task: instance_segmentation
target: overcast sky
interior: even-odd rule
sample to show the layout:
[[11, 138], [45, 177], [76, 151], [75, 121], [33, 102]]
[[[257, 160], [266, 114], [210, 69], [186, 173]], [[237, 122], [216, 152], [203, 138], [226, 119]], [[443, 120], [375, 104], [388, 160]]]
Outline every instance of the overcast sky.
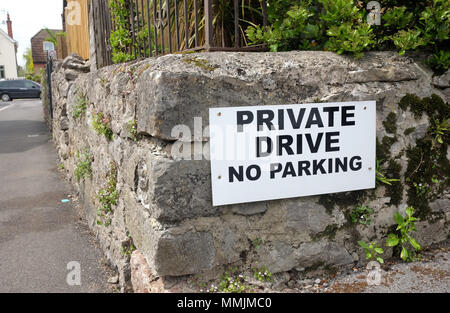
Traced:
[[18, 41], [19, 45], [17, 56], [18, 63], [23, 66], [25, 62], [23, 55], [26, 49], [31, 46], [30, 41], [31, 37], [35, 35], [40, 30], [46, 27], [50, 29], [62, 29], [62, 23], [61, 19], [63, 0], [0, 0], [0, 26], [6, 33], [7, 31], [6, 22], [3, 25], [3, 21], [6, 21], [6, 15], [9, 12], [12, 24], [14, 39]]

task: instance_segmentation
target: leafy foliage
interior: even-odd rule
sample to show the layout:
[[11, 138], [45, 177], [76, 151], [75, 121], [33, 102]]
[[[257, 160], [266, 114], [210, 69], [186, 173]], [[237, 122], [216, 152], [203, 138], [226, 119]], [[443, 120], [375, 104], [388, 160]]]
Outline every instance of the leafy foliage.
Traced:
[[420, 30], [415, 30], [411, 29], [406, 31], [405, 30], [401, 30], [393, 36], [391, 37], [395, 46], [400, 50], [398, 55], [402, 55], [408, 50], [414, 50], [420, 46], [423, 46], [427, 44], [427, 41], [423, 38]]
[[102, 112], [98, 112], [93, 115], [93, 118], [92, 125], [94, 129], [98, 134], [103, 135], [107, 138], [108, 141], [111, 141], [113, 138], [113, 134], [112, 130], [110, 126], [111, 120], [110, 118], [105, 116]]
[[87, 109], [87, 100], [85, 96], [80, 92], [78, 92], [75, 105], [74, 104], [73, 111], [73, 117], [76, 119], [85, 114]]
[[237, 269], [236, 268], [226, 271], [222, 276], [217, 286], [213, 285], [210, 286], [209, 292], [217, 292], [238, 293], [243, 293], [248, 291], [250, 287], [245, 284], [243, 275], [237, 275]]
[[250, 44], [267, 44], [271, 51], [304, 50], [327, 50], [336, 52], [340, 54], [346, 53], [351, 54], [357, 58], [362, 57], [365, 51], [397, 49], [400, 54], [420, 48], [430, 52], [432, 56], [427, 63], [437, 73], [445, 72], [449, 66], [449, 53], [448, 48], [449, 42], [450, 4], [449, 0], [435, 0], [429, 1], [419, 0], [412, 6], [408, 1], [398, 0], [380, 0], [382, 8], [382, 25], [368, 25], [366, 19], [367, 13], [364, 2], [353, 0], [268, 0], [268, 13], [269, 25], [265, 27], [257, 25], [249, 26], [245, 31]]
[[382, 172], [382, 168], [379, 160], [377, 160], [376, 163], [377, 168], [376, 169], [376, 180], [377, 184], [380, 183], [385, 184], [391, 186], [393, 182], [397, 182], [401, 180], [399, 179], [389, 178]]
[[[410, 233], [416, 231], [415, 222], [419, 219], [413, 217], [414, 211], [414, 207], [408, 207], [406, 210], [406, 216], [404, 217], [396, 211], [394, 218], [397, 224], [396, 230], [399, 231], [399, 234], [389, 233], [386, 243], [388, 247], [394, 247], [399, 246], [401, 249], [400, 256], [402, 260], [407, 261], [407, 260], [411, 261], [415, 259], [416, 253], [421, 250], [420, 244], [412, 237]], [[414, 249], [410, 251], [410, 245]]]
[[384, 251], [375, 241], [368, 243], [367, 243], [363, 241], [358, 241], [358, 243], [363, 249], [366, 255], [366, 260], [376, 259], [379, 263], [383, 264], [384, 262], [383, 258], [378, 255], [383, 255]]
[[77, 181], [81, 181], [83, 179], [87, 176], [92, 176], [91, 157], [88, 149], [85, 149], [81, 155], [77, 152], [77, 165], [74, 174]]
[[117, 190], [117, 165], [111, 160], [110, 166], [110, 170], [106, 175], [107, 181], [105, 189], [100, 189], [97, 194], [97, 197], [101, 206], [98, 209], [98, 215], [101, 217], [108, 213], [112, 212], [112, 206], [117, 205], [118, 197], [119, 199], [119, 194]]
[[127, 127], [128, 130], [132, 139], [135, 141], [137, 140], [138, 136], [137, 126], [137, 122], [136, 120], [132, 120], [128, 122]]
[[350, 214], [352, 221], [353, 225], [358, 223], [364, 225], [370, 225], [372, 221], [372, 215], [374, 212], [372, 208], [362, 205], [358, 205], [360, 206], [355, 207]]
[[264, 265], [263, 267], [257, 268], [258, 267], [253, 268], [254, 276], [254, 278], [262, 282], [268, 282], [272, 281], [272, 274]]

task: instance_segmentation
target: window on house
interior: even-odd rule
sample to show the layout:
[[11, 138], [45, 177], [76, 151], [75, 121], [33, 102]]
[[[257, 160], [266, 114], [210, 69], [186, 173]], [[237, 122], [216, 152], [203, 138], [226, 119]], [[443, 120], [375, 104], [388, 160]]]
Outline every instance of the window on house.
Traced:
[[5, 77], [5, 67], [2, 65], [0, 65], [0, 79], [4, 79]]
[[51, 51], [55, 50], [54, 43], [46, 41], [43, 42], [43, 47], [44, 51]]

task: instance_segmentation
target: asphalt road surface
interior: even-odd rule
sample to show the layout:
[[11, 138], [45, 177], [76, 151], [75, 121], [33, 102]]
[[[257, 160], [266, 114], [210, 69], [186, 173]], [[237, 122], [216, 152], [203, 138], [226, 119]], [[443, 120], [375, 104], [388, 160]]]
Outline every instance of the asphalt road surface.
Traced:
[[[80, 222], [77, 211], [71, 203], [65, 204], [60, 201], [67, 198], [72, 192], [70, 185], [64, 181], [57, 169], [56, 152], [51, 141], [51, 137], [43, 120], [41, 100], [17, 100], [9, 103], [0, 103], [0, 292], [108, 292], [106, 268], [101, 263], [102, 254], [85, 225]], [[71, 262], [78, 262], [81, 271], [78, 276], [76, 263], [67, 265]], [[81, 285], [77, 285], [77, 277], [81, 277]], [[68, 277], [70, 284], [66, 283]]]

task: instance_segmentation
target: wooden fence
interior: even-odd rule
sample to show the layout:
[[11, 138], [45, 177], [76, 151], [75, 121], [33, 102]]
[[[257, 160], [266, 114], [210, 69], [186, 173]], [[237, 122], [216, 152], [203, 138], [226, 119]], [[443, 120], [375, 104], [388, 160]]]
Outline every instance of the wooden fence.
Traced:
[[[181, 51], [258, 51], [267, 49], [263, 46], [249, 46], [246, 40], [245, 29], [250, 25], [267, 25], [267, 0], [124, 0], [123, 2], [107, 0], [71, 0], [65, 1], [66, 7], [64, 13], [67, 37], [67, 54], [75, 52], [85, 59], [95, 58], [92, 62], [99, 68], [115, 63]], [[78, 23], [74, 23], [74, 10], [79, 10], [81, 15], [76, 17]], [[118, 11], [114, 6], [120, 6]]]
[[90, 20], [94, 22], [94, 38], [97, 55], [97, 63], [98, 67], [131, 60], [141, 58], [188, 50], [195, 51], [256, 51], [265, 50], [264, 46], [249, 46], [246, 40], [245, 30], [248, 25], [267, 25], [267, 5], [266, 0], [129, 0], [113, 3], [118, 9], [111, 8], [111, 1], [103, 0], [92, 1], [92, 11], [93, 15]]
[[[74, 52], [78, 54], [86, 60], [90, 58], [90, 46], [89, 27], [88, 20], [89, 22], [88, 8], [90, 0], [70, 0], [64, 10], [65, 24], [67, 53], [70, 54]], [[94, 0], [95, 2], [99, 0]]]

